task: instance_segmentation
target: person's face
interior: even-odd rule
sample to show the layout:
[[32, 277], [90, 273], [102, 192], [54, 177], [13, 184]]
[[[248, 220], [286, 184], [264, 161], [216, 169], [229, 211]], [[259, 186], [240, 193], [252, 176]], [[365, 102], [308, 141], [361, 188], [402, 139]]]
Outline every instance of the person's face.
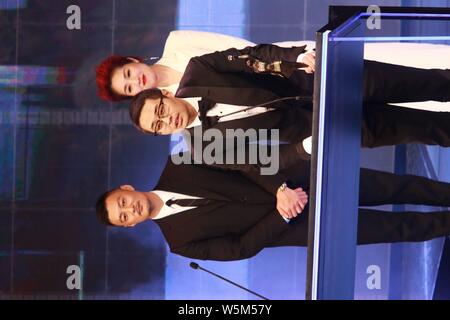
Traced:
[[166, 135], [171, 134], [176, 131], [184, 129], [189, 124], [190, 116], [188, 104], [184, 100], [177, 98], [169, 91], [162, 89], [162, 98], [146, 99], [139, 118], [139, 127], [147, 131], [162, 135]]
[[157, 88], [158, 75], [154, 72], [152, 67], [135, 59], [129, 58], [130, 62], [114, 70], [111, 75], [111, 87], [114, 92], [120, 95], [129, 96], [134, 96], [146, 89]]
[[131, 227], [148, 219], [152, 209], [151, 203], [145, 193], [141, 192], [135, 191], [133, 187], [128, 185], [125, 185], [114, 191], [107, 197], [105, 202], [109, 220], [114, 225], [126, 227]]

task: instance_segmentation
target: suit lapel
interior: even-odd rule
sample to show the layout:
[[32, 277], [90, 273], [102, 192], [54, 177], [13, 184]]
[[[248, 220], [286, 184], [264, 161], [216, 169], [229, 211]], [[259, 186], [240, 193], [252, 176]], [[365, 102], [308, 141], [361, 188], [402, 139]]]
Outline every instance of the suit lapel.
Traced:
[[305, 94], [298, 86], [286, 79], [281, 77], [265, 74], [237, 73], [231, 73], [217, 72], [197, 61], [192, 61], [188, 64], [175, 96], [183, 98], [190, 97], [205, 97], [220, 103], [238, 105], [253, 106], [282, 97], [295, 96]]
[[[199, 235], [195, 233], [195, 229], [204, 224], [204, 219], [214, 219], [210, 216], [221, 207], [226, 205], [226, 202], [218, 202], [216, 203], [210, 204], [192, 209], [187, 210], [158, 219], [154, 220], [160, 227], [169, 245], [174, 247], [185, 244], [187, 238], [191, 238]], [[189, 234], [194, 233], [193, 236]]]
[[[196, 179], [202, 179], [202, 177], [194, 177], [196, 178], [189, 181], [183, 181], [184, 177], [179, 177], [178, 182], [176, 178], [175, 180], [167, 181], [158, 184], [157, 189], [159, 190], [178, 193], [187, 195], [209, 199], [221, 201], [226, 202], [231, 200], [224, 195], [210, 190], [199, 187], [194, 183]], [[179, 185], [186, 185], [186, 183], [189, 183], [189, 189], [181, 187]]]
[[243, 106], [253, 106], [279, 98], [279, 96], [269, 91], [258, 88], [247, 88], [225, 87], [191, 87], [187, 87], [179, 88], [176, 95], [178, 97], [184, 98], [189, 97], [204, 97], [220, 103]]

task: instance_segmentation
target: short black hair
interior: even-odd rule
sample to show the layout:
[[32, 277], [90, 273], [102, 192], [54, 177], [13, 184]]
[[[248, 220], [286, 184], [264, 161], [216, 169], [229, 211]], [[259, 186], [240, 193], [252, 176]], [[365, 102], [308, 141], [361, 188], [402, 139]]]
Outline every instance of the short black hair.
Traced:
[[117, 189], [113, 189], [105, 192], [99, 197], [96, 203], [96, 214], [99, 221], [106, 225], [111, 226], [115, 226], [115, 225], [111, 223], [106, 206], [106, 200], [109, 195], [114, 191]]
[[157, 88], [153, 89], [147, 89], [142, 91], [133, 98], [129, 107], [129, 112], [130, 118], [135, 127], [139, 130], [145, 133], [154, 133], [149, 131], [145, 130], [140, 126], [139, 121], [141, 114], [143, 108], [147, 99], [157, 99], [161, 97], [163, 93], [160, 89]]

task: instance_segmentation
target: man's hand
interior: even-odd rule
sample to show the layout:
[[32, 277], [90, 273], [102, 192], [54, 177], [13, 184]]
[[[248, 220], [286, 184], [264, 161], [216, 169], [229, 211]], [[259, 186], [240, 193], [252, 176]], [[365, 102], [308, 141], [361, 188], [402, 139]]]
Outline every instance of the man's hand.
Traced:
[[301, 69], [303, 70], [307, 73], [311, 73], [315, 72], [315, 52], [313, 51], [308, 53], [306, 53], [301, 62], [308, 65], [308, 67]]
[[294, 218], [302, 212], [308, 201], [308, 195], [304, 192], [302, 188], [297, 188], [294, 190], [287, 187], [282, 191], [278, 191], [276, 195], [277, 203], [276, 207], [279, 213], [284, 217], [288, 219]]

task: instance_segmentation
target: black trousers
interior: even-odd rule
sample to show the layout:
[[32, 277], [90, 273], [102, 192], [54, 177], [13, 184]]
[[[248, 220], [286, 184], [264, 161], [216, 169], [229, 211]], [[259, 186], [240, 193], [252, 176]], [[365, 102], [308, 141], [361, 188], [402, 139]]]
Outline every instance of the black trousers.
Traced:
[[[358, 220], [358, 244], [364, 244], [386, 242], [415, 241], [423, 241], [442, 236], [450, 235], [450, 211], [426, 212], [400, 212], [396, 213], [360, 208]], [[441, 182], [418, 176], [410, 175], [397, 175], [390, 173], [366, 169], [360, 169], [360, 196], [359, 201], [360, 205], [367, 206], [387, 204], [420, 204], [444, 207], [450, 207], [450, 183]]]
[[362, 134], [361, 141], [362, 147], [373, 147], [411, 143], [420, 143], [430, 145], [437, 145], [445, 147], [450, 147], [450, 112], [437, 112], [400, 107], [386, 104], [363, 105], [362, 128]]
[[450, 100], [450, 70], [434, 69], [423, 69], [390, 64], [367, 60], [364, 60], [364, 73], [363, 96], [364, 102], [373, 103], [385, 103], [414, 102], [432, 100], [445, 102]]
[[[450, 69], [424, 69], [397, 65], [368, 60], [364, 60], [363, 75], [363, 101], [367, 103], [386, 103], [415, 102], [431, 100], [440, 101], [450, 101]], [[299, 88], [301, 94], [308, 95], [312, 95], [314, 87], [314, 74], [308, 74], [302, 71], [298, 71], [293, 73], [289, 80]]]
[[438, 145], [446, 147], [450, 147], [450, 112], [435, 112], [392, 106], [387, 103], [423, 101], [431, 100], [440, 101], [450, 101], [450, 70], [430, 69], [421, 69], [364, 60], [364, 101], [362, 125], [362, 147], [372, 147], [411, 143], [421, 143], [429, 145]]
[[[361, 147], [365, 147], [369, 148], [411, 143], [417, 143], [429, 145], [438, 145], [444, 147], [450, 147], [450, 112], [437, 112], [401, 107], [385, 104], [365, 104], [362, 111], [361, 132]], [[285, 154], [285, 158], [281, 158], [281, 167], [285, 168], [299, 160], [303, 160], [310, 159], [310, 155], [305, 152], [301, 143], [305, 137], [304, 130], [294, 125], [281, 128], [281, 132], [289, 132], [288, 138], [282, 137], [290, 144], [279, 149], [281, 154]]]
[[[393, 212], [363, 208], [359, 208], [358, 217], [358, 223], [357, 244], [363, 244], [424, 241], [438, 237], [450, 235], [450, 211], [424, 212]], [[446, 207], [450, 207], [450, 183], [441, 182], [413, 175], [400, 175], [362, 168], [360, 172], [360, 192], [359, 205], [368, 206], [388, 204], [420, 204]], [[296, 218], [290, 221], [292, 227], [288, 230], [275, 242], [270, 246], [306, 246], [308, 237], [308, 212], [307, 208]]]

